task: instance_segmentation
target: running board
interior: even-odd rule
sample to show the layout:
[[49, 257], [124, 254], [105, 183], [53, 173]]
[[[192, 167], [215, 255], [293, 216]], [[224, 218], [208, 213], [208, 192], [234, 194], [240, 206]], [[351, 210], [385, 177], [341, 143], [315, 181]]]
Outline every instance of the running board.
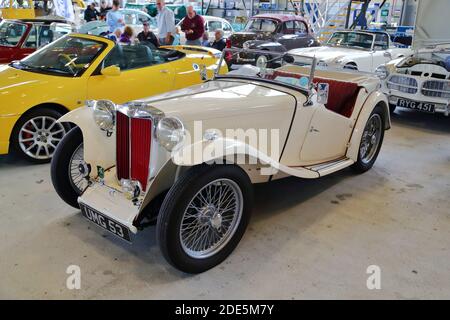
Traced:
[[340, 158], [340, 159], [311, 166], [308, 166], [304, 168], [310, 170], [317, 172], [320, 176], [324, 176], [348, 167], [354, 163], [354, 161], [348, 158]]

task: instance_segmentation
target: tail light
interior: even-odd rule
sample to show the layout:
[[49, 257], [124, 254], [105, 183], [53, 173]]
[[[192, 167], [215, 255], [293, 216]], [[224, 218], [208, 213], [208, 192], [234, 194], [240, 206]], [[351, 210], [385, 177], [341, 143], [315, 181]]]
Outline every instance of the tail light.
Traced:
[[136, 118], [131, 118], [121, 112], [117, 112], [116, 123], [117, 123], [116, 132], [116, 169], [118, 179], [130, 179], [140, 181], [144, 192], [146, 189], [149, 172], [152, 126], [152, 122], [150, 119]]
[[226, 40], [226, 48], [231, 48], [231, 40], [232, 39], [228, 38]]

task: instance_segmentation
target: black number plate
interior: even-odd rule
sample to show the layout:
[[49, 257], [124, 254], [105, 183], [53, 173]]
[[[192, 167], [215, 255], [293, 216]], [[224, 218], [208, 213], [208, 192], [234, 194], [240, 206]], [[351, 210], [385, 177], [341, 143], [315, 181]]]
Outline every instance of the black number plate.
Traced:
[[94, 209], [80, 202], [81, 211], [83, 216], [92, 222], [105, 229], [122, 239], [131, 242], [130, 232], [129, 228], [122, 224], [106, 216]]
[[435, 104], [429, 103], [419, 102], [410, 100], [402, 99], [398, 99], [397, 104], [398, 107], [401, 107], [413, 109], [421, 111], [430, 113], [434, 113], [435, 111]]

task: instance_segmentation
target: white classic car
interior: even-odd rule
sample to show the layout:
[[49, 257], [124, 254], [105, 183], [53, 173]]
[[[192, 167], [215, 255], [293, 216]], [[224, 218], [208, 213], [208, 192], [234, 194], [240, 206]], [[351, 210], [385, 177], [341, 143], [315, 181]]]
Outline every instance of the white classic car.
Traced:
[[[385, 130], [391, 128], [387, 98], [378, 90], [380, 81], [377, 77], [344, 70], [332, 71], [315, 71], [316, 60], [305, 56], [303, 66], [293, 64], [298, 57], [281, 52], [278, 57], [280, 66], [276, 69], [246, 65], [225, 75], [216, 74], [214, 78], [202, 84], [162, 95], [118, 105], [106, 100], [90, 101], [88, 105], [64, 115], [59, 121], [77, 124], [59, 144], [53, 158], [51, 168], [52, 181], [57, 192], [66, 203], [80, 208], [85, 217], [124, 240], [131, 241], [133, 235], [147, 225], [157, 223], [156, 232], [160, 248], [167, 261], [180, 270], [190, 273], [202, 272], [222, 262], [238, 244], [249, 222], [252, 209], [252, 185], [290, 176], [308, 179], [315, 179], [349, 167], [360, 173], [368, 170], [373, 166], [382, 145]], [[226, 54], [239, 54], [243, 49], [225, 49], [219, 65]]]
[[415, 24], [415, 33], [413, 43], [414, 53], [402, 59], [398, 59], [377, 68], [376, 72], [383, 81], [382, 90], [388, 97], [391, 113], [398, 107], [407, 108], [429, 113], [441, 113], [448, 117], [450, 113], [450, 35], [449, 31], [450, 24], [448, 19], [436, 19], [441, 13], [450, 11], [450, 2], [446, 0], [419, 1], [417, 18]]
[[406, 56], [412, 53], [412, 49], [398, 48], [392, 45], [388, 34], [384, 32], [372, 31], [338, 31], [333, 34], [324, 46], [317, 47], [293, 49], [288, 53], [295, 54], [304, 55], [317, 58], [319, 66], [329, 66], [335, 68], [341, 67], [368, 72], [374, 72], [377, 67], [388, 62], [393, 59]]

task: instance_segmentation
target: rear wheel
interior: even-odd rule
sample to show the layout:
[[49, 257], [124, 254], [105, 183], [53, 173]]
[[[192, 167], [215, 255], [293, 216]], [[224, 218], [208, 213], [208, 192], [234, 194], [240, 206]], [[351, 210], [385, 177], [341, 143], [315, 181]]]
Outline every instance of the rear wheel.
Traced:
[[88, 186], [88, 182], [86, 178], [89, 172], [89, 168], [84, 161], [83, 138], [80, 128], [75, 127], [63, 138], [57, 148], [51, 163], [51, 177], [54, 188], [60, 197], [68, 204], [76, 208], [79, 208], [77, 199]]
[[384, 114], [381, 106], [376, 106], [366, 123], [362, 136], [359, 149], [357, 162], [354, 163], [352, 167], [356, 172], [361, 173], [365, 172], [371, 168], [375, 162], [379, 153], [384, 138], [385, 124]]
[[246, 173], [236, 165], [202, 165], [189, 169], [170, 189], [163, 203], [158, 217], [157, 228], [157, 236], [161, 250], [166, 260], [179, 270], [190, 273], [199, 273], [207, 270], [222, 262], [236, 247], [245, 231], [250, 218], [252, 207], [252, 185]]
[[39, 108], [26, 113], [17, 123], [12, 133], [11, 139], [13, 151], [29, 161], [37, 163], [44, 163], [50, 161], [55, 151], [58, 144], [70, 128], [69, 124], [58, 123], [57, 120], [63, 115], [59, 111], [48, 108]]

